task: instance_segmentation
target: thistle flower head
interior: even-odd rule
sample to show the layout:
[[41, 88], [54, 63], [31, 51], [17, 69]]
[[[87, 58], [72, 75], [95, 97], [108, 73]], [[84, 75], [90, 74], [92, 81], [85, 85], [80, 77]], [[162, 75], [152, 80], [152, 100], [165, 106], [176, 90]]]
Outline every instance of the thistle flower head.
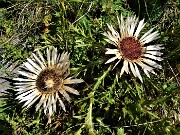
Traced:
[[14, 78], [15, 82], [16, 81], [15, 85], [17, 93], [17, 95], [16, 99], [20, 99], [20, 102], [25, 102], [23, 106], [23, 107], [28, 108], [35, 104], [36, 110], [37, 112], [41, 106], [44, 110], [44, 113], [49, 115], [50, 117], [57, 109], [57, 102], [61, 106], [64, 111], [66, 111], [65, 106], [62, 99], [63, 98], [69, 102], [70, 102], [71, 98], [67, 92], [77, 95], [79, 94], [79, 92], [73, 88], [68, 85], [73, 84], [84, 82], [83, 81], [82, 79], [73, 79], [72, 77], [68, 77], [70, 72], [70, 68], [69, 55], [71, 55], [67, 52], [63, 52], [60, 56], [58, 53], [56, 48], [52, 49], [54, 50], [47, 49], [47, 59], [46, 61], [40, 51], [37, 51], [37, 54], [33, 53], [31, 57], [26, 60], [28, 61], [22, 64], [21, 70], [18, 71], [19, 77], [20, 78]]
[[111, 54], [115, 55], [115, 56], [109, 59], [106, 63], [106, 64], [112, 62], [117, 59], [118, 60], [114, 66], [115, 67], [120, 63], [118, 62], [123, 61], [123, 66], [120, 73], [120, 77], [125, 71], [128, 75], [130, 72], [130, 70], [135, 77], [137, 77], [143, 82], [139, 69], [139, 67], [141, 67], [146, 75], [150, 77], [149, 73], [151, 73], [155, 74], [154, 70], [152, 69], [156, 68], [161, 69], [162, 67], [155, 61], [162, 61], [162, 58], [160, 57], [163, 53], [159, 52], [162, 48], [163, 50], [162, 44], [150, 45], [145, 45], [158, 38], [159, 34], [158, 31], [153, 32], [154, 28], [152, 28], [140, 37], [140, 33], [141, 31], [144, 27], [146, 23], [144, 23], [144, 19], [139, 22], [137, 17], [135, 16], [131, 17], [127, 17], [126, 21], [122, 15], [121, 14], [121, 18], [117, 17], [118, 22], [119, 26], [120, 32], [117, 32], [113, 27], [113, 26], [108, 24], [109, 31], [105, 32], [103, 35], [107, 37], [106, 41], [116, 46], [116, 49], [112, 49], [108, 48], [105, 54]]

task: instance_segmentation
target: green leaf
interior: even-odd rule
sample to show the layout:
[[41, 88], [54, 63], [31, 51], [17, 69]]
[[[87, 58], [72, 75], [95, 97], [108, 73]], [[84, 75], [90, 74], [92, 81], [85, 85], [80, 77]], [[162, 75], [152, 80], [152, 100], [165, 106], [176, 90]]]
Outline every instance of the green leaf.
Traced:
[[67, 0], [70, 2], [82, 2], [82, 0]]
[[98, 80], [95, 85], [94, 84], [93, 90], [96, 90], [100, 85], [103, 81], [109, 72], [112, 68], [110, 65], [108, 69], [107, 70], [107, 71], [104, 72], [102, 76], [98, 78]]
[[117, 128], [117, 135], [127, 135], [124, 133], [124, 129], [122, 128]]

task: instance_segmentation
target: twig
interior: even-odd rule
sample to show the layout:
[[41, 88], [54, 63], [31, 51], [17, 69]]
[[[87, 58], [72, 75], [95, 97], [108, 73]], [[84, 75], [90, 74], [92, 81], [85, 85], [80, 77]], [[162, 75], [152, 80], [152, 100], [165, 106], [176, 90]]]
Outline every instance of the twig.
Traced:
[[92, 0], [89, 6], [88, 11], [83, 15], [73, 22], [72, 25], [74, 24], [82, 18], [87, 14], [88, 14], [92, 6]]
[[82, 123], [75, 125], [68, 128], [66, 128], [68, 129], [64, 131], [63, 130], [62, 135], [65, 135], [63, 134], [68, 132], [67, 131], [75, 127], [80, 126], [85, 124], [86, 123]]
[[152, 23], [150, 19], [149, 13], [148, 12], [146, 0], [144, 0], [144, 3], [146, 11], [148, 18], [152, 25]]
[[168, 61], [167, 59], [167, 61], [168, 65], [171, 70], [171, 72], [172, 72], [177, 83], [178, 87], [180, 87], [180, 84], [176, 76], [176, 75], [173, 70], [171, 66]]

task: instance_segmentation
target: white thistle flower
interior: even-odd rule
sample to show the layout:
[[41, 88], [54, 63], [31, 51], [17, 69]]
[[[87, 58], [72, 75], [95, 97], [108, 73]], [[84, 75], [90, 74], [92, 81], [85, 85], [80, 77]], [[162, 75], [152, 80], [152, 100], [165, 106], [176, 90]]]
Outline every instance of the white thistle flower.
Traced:
[[158, 31], [153, 32], [154, 28], [153, 28], [148, 31], [143, 35], [141, 37], [139, 36], [141, 31], [144, 27], [146, 23], [144, 23], [144, 19], [139, 22], [138, 23], [138, 18], [135, 16], [131, 17], [127, 17], [125, 21], [122, 15], [120, 20], [117, 16], [120, 32], [119, 34], [115, 29], [114, 29], [112, 25], [107, 24], [108, 27], [110, 31], [105, 32], [103, 35], [107, 37], [106, 41], [113, 45], [117, 47], [117, 49], [113, 49], [107, 48], [107, 50], [104, 54], [114, 54], [115, 56], [109, 59], [105, 64], [112, 62], [117, 59], [118, 59], [117, 63], [114, 66], [114, 68], [118, 65], [121, 60], [123, 61], [123, 66], [120, 73], [120, 77], [125, 71], [128, 75], [130, 72], [130, 70], [135, 77], [137, 77], [143, 82], [140, 72], [138, 67], [141, 67], [146, 75], [150, 78], [149, 72], [154, 74], [156, 73], [152, 70], [155, 68], [162, 69], [161, 65], [158, 64], [154, 61], [162, 61], [162, 58], [160, 57], [163, 53], [159, 52], [162, 48], [163, 44], [149, 45], [146, 46], [145, 44], [149, 43], [154, 40], [158, 38], [159, 34]]
[[61, 97], [64, 97], [69, 103], [70, 101], [70, 97], [67, 92], [77, 95], [79, 95], [79, 92], [73, 88], [68, 86], [70, 84], [74, 84], [83, 82], [83, 80], [81, 79], [72, 79], [72, 77], [68, 77], [69, 73], [70, 64], [69, 59], [69, 54], [68, 52], [64, 52], [60, 55], [58, 53], [56, 48], [55, 47], [52, 51], [48, 49], [47, 50], [47, 61], [45, 60], [39, 50], [36, 55], [34, 52], [31, 57], [27, 59], [27, 62], [23, 63], [21, 70], [17, 71], [20, 76], [19, 78], [14, 78], [15, 82], [16, 81], [15, 85], [17, 93], [18, 96], [15, 98], [20, 100], [20, 102], [25, 102], [23, 106], [24, 107], [28, 109], [30, 107], [34, 104], [36, 104], [36, 111], [38, 111], [41, 106], [44, 110], [44, 113], [49, 115], [50, 117], [57, 109], [57, 102], [61, 106], [64, 111], [66, 111], [65, 106]]

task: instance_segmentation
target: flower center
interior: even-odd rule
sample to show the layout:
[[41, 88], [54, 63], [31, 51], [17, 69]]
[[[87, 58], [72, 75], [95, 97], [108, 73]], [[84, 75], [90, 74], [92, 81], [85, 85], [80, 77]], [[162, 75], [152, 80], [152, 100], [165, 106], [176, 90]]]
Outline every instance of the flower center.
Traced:
[[52, 93], [57, 91], [62, 87], [63, 83], [62, 73], [59, 69], [55, 68], [47, 68], [43, 70], [38, 76], [36, 80], [36, 84], [37, 88], [40, 92], [47, 93]]
[[143, 53], [141, 45], [141, 43], [133, 37], [128, 37], [124, 38], [121, 42], [120, 40], [119, 47], [120, 51], [122, 52], [123, 58], [130, 60], [130, 61], [135, 60], [141, 57], [142, 53]]
[[44, 80], [45, 82], [46, 87], [48, 88], [52, 88], [54, 84], [54, 81], [51, 79], [47, 80]]

